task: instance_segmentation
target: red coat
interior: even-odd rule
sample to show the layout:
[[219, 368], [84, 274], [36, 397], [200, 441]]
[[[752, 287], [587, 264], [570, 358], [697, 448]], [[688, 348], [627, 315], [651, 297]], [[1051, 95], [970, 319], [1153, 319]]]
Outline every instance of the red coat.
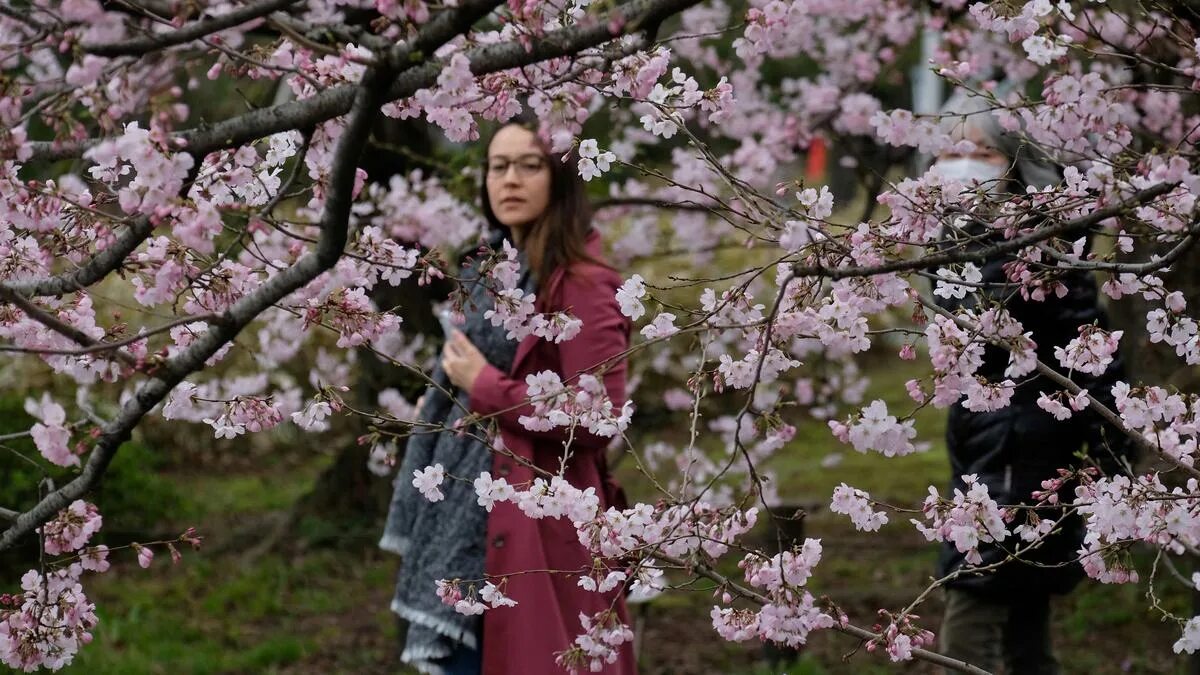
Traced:
[[[618, 590], [604, 595], [578, 587], [579, 572], [589, 569], [593, 561], [578, 540], [572, 523], [564, 518], [529, 519], [512, 503], [497, 503], [488, 518], [485, 571], [491, 577], [509, 575], [504, 591], [518, 606], [486, 611], [483, 622], [483, 674], [488, 675], [553, 675], [565, 671], [554, 663], [555, 653], [567, 650], [582, 631], [579, 614], [592, 615], [616, 605], [623, 621], [629, 625], [625, 604]], [[487, 365], [472, 387], [470, 402], [472, 411], [497, 417], [503, 442], [512, 453], [553, 474], [558, 471], [566, 435], [563, 427], [549, 432], [531, 432], [520, 425], [517, 418], [528, 413], [525, 375], [551, 369], [565, 380], [626, 350], [632, 323], [620, 312], [615, 295], [623, 280], [616, 272], [598, 265], [580, 262], [565, 273], [559, 269], [538, 291], [540, 311], [568, 311], [583, 322], [581, 333], [573, 339], [557, 345], [535, 336], [526, 337], [519, 345], [509, 374]], [[579, 489], [595, 488], [602, 508], [606, 508], [600, 462], [609, 440], [576, 430], [564, 478]], [[500, 454], [494, 454], [492, 474], [520, 487], [535, 478], [533, 471]], [[618, 408], [625, 400], [626, 365], [623, 360], [603, 376], [607, 392]], [[630, 642], [625, 644], [616, 663], [601, 671], [608, 675], [632, 675], [637, 671]], [[589, 254], [600, 260], [599, 236], [594, 233], [587, 239]], [[567, 570], [575, 573], [551, 574], [544, 570]]]

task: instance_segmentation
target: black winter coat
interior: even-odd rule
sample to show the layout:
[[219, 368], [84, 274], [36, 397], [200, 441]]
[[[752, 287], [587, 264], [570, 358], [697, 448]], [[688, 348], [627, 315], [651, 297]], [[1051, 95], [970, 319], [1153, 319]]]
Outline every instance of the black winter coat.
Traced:
[[[972, 412], [957, 404], [951, 407], [945, 434], [951, 466], [951, 489], [967, 490], [960, 476], [973, 473], [988, 487], [989, 495], [1000, 504], [1035, 504], [1031, 495], [1045, 479], [1057, 477], [1057, 469], [1084, 466], [1083, 453], [1108, 474], [1120, 470], [1118, 459], [1127, 458], [1132, 446], [1121, 432], [1087, 409], [1060, 423], [1035, 404], [1040, 392], [1054, 392], [1060, 388], [1036, 372], [1021, 380], [1009, 406], [994, 412]], [[1039, 360], [1059, 370], [1054, 350], [1078, 336], [1078, 326], [1093, 323], [1106, 328], [1108, 320], [1099, 305], [1096, 283], [1090, 274], [1073, 271], [1060, 278], [1068, 290], [1064, 298], [1051, 297], [1041, 302], [1022, 300], [1016, 285], [1008, 284], [1003, 266], [1012, 258], [989, 261], [982, 269], [983, 283], [990, 285], [979, 294], [1001, 303], [1033, 335]], [[1067, 593], [1084, 577], [1079, 563], [1064, 564], [1077, 558], [1084, 534], [1083, 522], [1073, 516], [1035, 550], [1024, 556], [1038, 564], [1012, 561], [987, 574], [964, 574], [947, 585], [997, 598], [1014, 592]], [[1119, 356], [1100, 378], [1074, 372], [1072, 379], [1113, 410], [1111, 387], [1125, 375]], [[1003, 381], [1008, 359], [1007, 351], [989, 345], [978, 373], [993, 382]], [[1013, 536], [1002, 545], [980, 545], [983, 566], [1004, 560], [1022, 541]], [[951, 544], [944, 544], [939, 560], [939, 574], [943, 576], [963, 566], [965, 556]], [[946, 309], [975, 306], [974, 293], [964, 299], [939, 302]], [[1064, 502], [1072, 499], [1071, 485], [1060, 494]], [[1010, 531], [1023, 521], [1023, 512], [1009, 526]], [[1058, 513], [1044, 515], [1059, 519]]]

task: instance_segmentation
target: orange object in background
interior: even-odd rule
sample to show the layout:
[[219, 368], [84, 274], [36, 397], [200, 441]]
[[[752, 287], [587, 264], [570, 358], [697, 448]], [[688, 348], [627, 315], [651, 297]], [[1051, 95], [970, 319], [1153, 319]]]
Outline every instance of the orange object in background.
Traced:
[[814, 137], [809, 143], [805, 167], [805, 175], [807, 180], [811, 182], [823, 182], [825, 179], [828, 154], [825, 142], [821, 137]]

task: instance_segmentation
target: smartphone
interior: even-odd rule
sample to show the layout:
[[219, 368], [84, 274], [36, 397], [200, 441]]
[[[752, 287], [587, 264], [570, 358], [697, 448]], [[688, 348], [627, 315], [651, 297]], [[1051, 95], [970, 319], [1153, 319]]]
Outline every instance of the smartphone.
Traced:
[[458, 327], [453, 323], [452, 316], [452, 312], [449, 307], [442, 307], [434, 311], [441, 326], [444, 335], [447, 340], [451, 337], [454, 330], [458, 330]]

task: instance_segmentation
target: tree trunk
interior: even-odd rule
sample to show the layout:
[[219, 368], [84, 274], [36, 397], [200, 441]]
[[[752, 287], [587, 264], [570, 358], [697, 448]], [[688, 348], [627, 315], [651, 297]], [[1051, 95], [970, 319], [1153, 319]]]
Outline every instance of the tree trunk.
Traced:
[[[392, 491], [392, 478], [377, 476], [368, 470], [369, 446], [349, 442], [316, 481], [311, 491], [296, 501], [282, 531], [286, 535], [277, 541], [293, 541], [305, 546], [370, 547], [379, 539]], [[402, 155], [376, 147], [363, 155], [363, 166], [371, 181], [386, 183], [394, 174], [404, 174], [423, 166], [411, 158], [430, 156], [432, 142], [428, 129], [422, 124], [389, 120], [376, 127], [374, 136], [386, 145], [405, 148], [413, 155]], [[428, 285], [421, 286], [409, 280], [397, 287], [381, 283], [372, 291], [372, 298], [379, 308], [401, 307], [403, 315], [402, 329], [408, 336], [441, 334], [430, 306], [439, 290]], [[410, 401], [415, 400], [425, 386], [416, 376], [402, 368], [382, 362], [366, 350], [359, 350], [354, 398], [360, 409], [372, 410], [376, 408], [378, 394], [388, 388], [396, 388]]]

